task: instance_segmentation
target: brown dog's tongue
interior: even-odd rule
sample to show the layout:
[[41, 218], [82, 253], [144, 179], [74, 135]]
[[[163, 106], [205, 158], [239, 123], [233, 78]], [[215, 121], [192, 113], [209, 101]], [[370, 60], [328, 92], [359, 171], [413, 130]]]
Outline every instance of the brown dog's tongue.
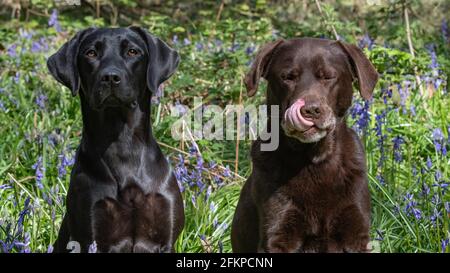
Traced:
[[305, 105], [305, 101], [303, 99], [299, 99], [285, 111], [285, 121], [287, 126], [294, 129], [301, 131], [305, 131], [314, 125], [314, 123], [313, 122], [306, 119], [302, 116], [300, 111], [303, 106]]

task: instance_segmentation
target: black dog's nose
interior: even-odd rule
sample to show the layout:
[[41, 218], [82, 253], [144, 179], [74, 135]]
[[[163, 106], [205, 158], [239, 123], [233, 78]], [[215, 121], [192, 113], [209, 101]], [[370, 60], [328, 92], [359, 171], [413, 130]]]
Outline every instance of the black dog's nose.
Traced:
[[101, 82], [104, 83], [110, 83], [116, 85], [117, 85], [121, 82], [121, 78], [118, 73], [109, 71], [109, 72], [104, 73], [101, 77]]
[[303, 106], [300, 111], [302, 116], [307, 119], [318, 119], [320, 116], [322, 112], [322, 110], [319, 103], [310, 103]]

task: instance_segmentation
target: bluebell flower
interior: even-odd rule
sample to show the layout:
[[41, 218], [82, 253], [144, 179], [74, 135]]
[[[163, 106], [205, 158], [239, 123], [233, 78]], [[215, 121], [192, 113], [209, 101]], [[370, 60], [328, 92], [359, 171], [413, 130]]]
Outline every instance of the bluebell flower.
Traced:
[[223, 177], [231, 177], [231, 173], [230, 169], [228, 165], [226, 165], [223, 175], [225, 176]]
[[16, 84], [19, 84], [20, 80], [20, 72], [18, 71], [17, 70], [13, 79]]
[[183, 43], [186, 47], [187, 46], [191, 44], [191, 42], [188, 38], [184, 38]]
[[88, 250], [88, 253], [97, 253], [97, 245], [96, 241], [93, 241], [91, 245], [90, 243]]
[[19, 35], [22, 39], [27, 40], [31, 40], [33, 36], [34, 33], [32, 31], [28, 31], [24, 29], [20, 28], [19, 31]]
[[433, 143], [435, 147], [436, 152], [439, 153], [440, 153], [445, 156], [447, 152], [444, 134], [440, 128], [437, 128], [433, 130], [432, 135]]
[[30, 197], [27, 197], [24, 202], [24, 206], [22, 210], [20, 211], [17, 223], [17, 235], [19, 236], [22, 234], [23, 230], [23, 223], [25, 218], [29, 213], [31, 208], [30, 207]]
[[430, 192], [430, 188], [423, 180], [422, 184], [421, 188], [422, 188], [421, 190], [422, 196], [427, 196]]
[[42, 181], [44, 177], [45, 167], [43, 166], [42, 157], [40, 156], [39, 155], [38, 160], [32, 167], [35, 171], [36, 181], [36, 185], [37, 185], [39, 189], [43, 189], [43, 186]]
[[35, 102], [36, 104], [39, 108], [44, 109], [45, 109], [45, 105], [47, 100], [48, 99], [46, 95], [42, 94], [40, 94], [36, 97]]
[[251, 55], [253, 54], [255, 50], [255, 46], [252, 44], [250, 45], [246, 48], [246, 49], [245, 53], [250, 56]]
[[54, 250], [53, 245], [49, 245], [47, 249], [47, 253], [53, 253]]
[[353, 125], [353, 129], [360, 135], [366, 132], [366, 128], [368, 127], [370, 119], [370, 115], [369, 111], [370, 105], [370, 101], [366, 101], [362, 102], [362, 101], [358, 99], [357, 101], [356, 99], [350, 111], [350, 115], [351, 114], [353, 120], [355, 120], [355, 124]]
[[401, 162], [402, 160], [402, 155], [400, 147], [401, 149], [401, 144], [405, 143], [404, 139], [400, 136], [395, 136], [393, 140], [394, 160], [397, 162]]
[[448, 239], [442, 240], [441, 245], [441, 247], [442, 253], [446, 253], [447, 246], [449, 245], [450, 239], [446, 238]]
[[68, 156], [67, 157], [66, 153], [62, 152], [62, 153], [58, 155], [59, 160], [60, 162], [58, 166], [58, 175], [60, 178], [64, 177], [67, 173], [67, 167], [72, 166], [75, 162], [75, 161], [74, 157]]
[[179, 36], [175, 35], [172, 37], [172, 43], [175, 45], [179, 44], [178, 43], [178, 37]]
[[410, 112], [412, 116], [416, 116], [416, 109], [414, 105], [412, 103], [410, 106]]
[[432, 222], [433, 226], [436, 226], [436, 222], [442, 217], [442, 213], [438, 210], [435, 207], [434, 209], [433, 214], [430, 218], [431, 222]]
[[364, 48], [366, 47], [370, 50], [372, 50], [374, 43], [373, 39], [366, 33], [358, 43], [358, 45], [360, 48]]
[[380, 174], [379, 173], [376, 177], [376, 178], [379, 182], [380, 184], [384, 186], [386, 184], [385, 181], [384, 177]]
[[413, 195], [409, 193], [407, 193], [404, 198], [404, 201], [407, 201], [407, 203], [405, 207], [405, 211], [407, 214], [408, 215], [412, 215], [418, 220], [420, 220], [422, 218], [422, 214], [421, 210], [416, 207], [417, 206], [417, 202], [413, 200]]
[[428, 156], [427, 158], [426, 165], [429, 171], [431, 169], [433, 165], [432, 164], [431, 158]]
[[205, 196], [205, 200], [208, 200], [212, 192], [212, 187], [210, 184], [207, 188], [207, 190]]
[[17, 55], [17, 44], [13, 44], [9, 46], [7, 50], [8, 55], [13, 58], [14, 57], [18, 56]]
[[193, 203], [194, 208], [197, 208], [197, 204], [195, 195], [192, 195], [191, 199], [192, 205]]
[[196, 50], [198, 51], [202, 51], [204, 47], [202, 43], [198, 42], [196, 42], [195, 45]]
[[31, 52], [34, 53], [40, 52], [42, 50], [42, 46], [41, 45], [38, 41], [33, 41], [31, 47]]
[[61, 32], [61, 28], [60, 24], [58, 20], [58, 13], [56, 9], [53, 9], [52, 14], [51, 14], [48, 22], [48, 26], [52, 27], [53, 26], [57, 32]]
[[444, 41], [447, 43], [449, 42], [449, 31], [447, 21], [446, 19], [443, 19], [441, 23], [441, 30]]

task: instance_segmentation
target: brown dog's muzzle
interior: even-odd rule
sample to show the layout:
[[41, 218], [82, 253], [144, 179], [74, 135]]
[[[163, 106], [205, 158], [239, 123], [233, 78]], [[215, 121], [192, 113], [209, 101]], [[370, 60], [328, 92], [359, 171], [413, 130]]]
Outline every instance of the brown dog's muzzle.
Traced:
[[326, 99], [312, 98], [314, 99], [306, 98], [307, 99], [300, 98], [293, 103], [285, 112], [282, 124], [282, 128], [288, 136], [293, 137], [304, 143], [311, 143], [316, 142], [326, 136], [328, 132], [334, 129], [335, 123], [335, 118], [332, 110], [326, 103]]

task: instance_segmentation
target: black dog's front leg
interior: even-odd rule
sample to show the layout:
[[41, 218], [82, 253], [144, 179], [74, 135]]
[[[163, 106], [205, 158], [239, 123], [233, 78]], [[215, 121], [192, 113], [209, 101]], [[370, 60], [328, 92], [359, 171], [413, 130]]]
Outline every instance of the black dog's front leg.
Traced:
[[61, 253], [70, 251], [67, 248], [70, 239], [70, 235], [68, 223], [68, 215], [66, 214], [63, 219], [58, 235], [58, 237], [53, 246], [54, 248], [53, 252], [56, 253]]

